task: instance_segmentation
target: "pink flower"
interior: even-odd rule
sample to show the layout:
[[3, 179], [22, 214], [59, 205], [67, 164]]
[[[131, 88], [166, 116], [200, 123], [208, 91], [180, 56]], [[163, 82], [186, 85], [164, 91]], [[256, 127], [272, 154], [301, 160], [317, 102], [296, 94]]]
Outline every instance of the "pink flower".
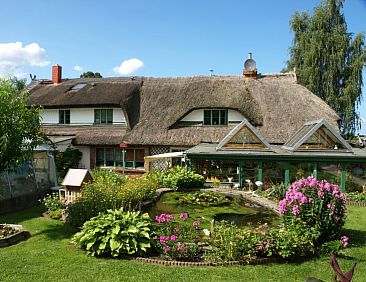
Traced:
[[299, 215], [300, 211], [299, 206], [298, 205], [294, 205], [292, 208], [292, 212], [295, 216]]
[[174, 219], [174, 216], [170, 214], [160, 214], [160, 215], [155, 217], [155, 220], [160, 223], [162, 223], [170, 221]]
[[186, 213], [181, 213], [180, 215], [180, 219], [182, 219], [184, 221], [188, 219], [188, 214]]
[[193, 226], [197, 229], [200, 227], [201, 223], [199, 220], [197, 220], [193, 222]]
[[176, 241], [178, 237], [175, 235], [171, 235], [170, 238], [170, 240], [175, 241]]
[[346, 236], [342, 236], [341, 238], [343, 245], [344, 249], [345, 248], [349, 245], [349, 238]]
[[162, 244], [164, 244], [168, 241], [170, 237], [168, 236], [160, 236], [159, 238], [159, 242]]
[[163, 248], [163, 252], [166, 253], [170, 252], [171, 251], [171, 247], [169, 246], [164, 246]]
[[180, 252], [184, 252], [185, 250], [185, 245], [180, 243], [178, 243], [177, 246], [177, 250]]
[[174, 233], [179, 233], [180, 232], [180, 228], [175, 228], [174, 231]]

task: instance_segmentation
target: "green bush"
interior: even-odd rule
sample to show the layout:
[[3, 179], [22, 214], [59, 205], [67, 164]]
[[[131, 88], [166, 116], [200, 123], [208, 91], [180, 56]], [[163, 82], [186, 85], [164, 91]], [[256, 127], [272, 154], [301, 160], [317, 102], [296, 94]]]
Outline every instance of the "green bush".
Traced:
[[355, 192], [351, 192], [346, 194], [346, 199], [352, 202], [359, 202], [366, 203], [366, 193]]
[[263, 195], [268, 198], [271, 199], [279, 201], [283, 199], [285, 196], [287, 189], [288, 191], [289, 185], [282, 183], [278, 184], [273, 184], [270, 188], [265, 191]]
[[98, 183], [102, 183], [102, 182], [106, 185], [121, 185], [125, 184], [128, 180], [128, 178], [127, 177], [123, 177], [116, 172], [117, 171], [98, 169], [94, 169], [91, 173], [94, 180], [100, 182]]
[[69, 147], [63, 152], [59, 152], [59, 150], [56, 154], [56, 163], [57, 171], [58, 175], [62, 178], [64, 178], [67, 172], [70, 168], [77, 168], [78, 164], [82, 157], [82, 153], [80, 150], [73, 148]]
[[121, 185], [126, 180], [115, 179], [112, 177], [105, 177], [99, 175], [94, 181], [87, 184], [81, 191], [81, 196], [74, 202], [67, 207], [67, 222], [75, 226], [81, 226], [84, 222], [97, 215], [101, 212], [105, 212], [109, 209], [119, 209], [121, 208], [132, 211], [140, 209], [141, 203], [144, 201], [153, 197], [158, 187], [156, 183], [148, 179], [140, 178], [133, 180], [128, 180], [125, 184]]
[[49, 212], [61, 210], [65, 208], [65, 204], [64, 202], [60, 200], [58, 193], [47, 194], [42, 200], [41, 198], [40, 202], [43, 207], [45, 211], [49, 213]]
[[140, 212], [124, 212], [122, 208], [119, 210], [109, 210], [105, 213], [102, 213], [86, 222], [84, 224], [81, 231], [75, 234], [73, 238], [73, 242], [86, 249], [87, 253], [93, 256], [100, 256], [104, 255], [108, 256], [117, 257], [123, 255], [141, 254], [142, 252], [146, 252], [150, 247], [150, 222], [148, 214], [140, 214]]
[[161, 187], [170, 188], [177, 190], [182, 190], [192, 188], [199, 188], [203, 187], [204, 181], [205, 183], [204, 177], [200, 175], [186, 169], [185, 167], [176, 166], [166, 171], [160, 172], [151, 172], [145, 177], [155, 180]]
[[57, 209], [59, 210], [49, 211], [48, 213], [50, 217], [50, 218], [58, 220], [62, 218], [62, 214], [64, 210], [65, 209]]

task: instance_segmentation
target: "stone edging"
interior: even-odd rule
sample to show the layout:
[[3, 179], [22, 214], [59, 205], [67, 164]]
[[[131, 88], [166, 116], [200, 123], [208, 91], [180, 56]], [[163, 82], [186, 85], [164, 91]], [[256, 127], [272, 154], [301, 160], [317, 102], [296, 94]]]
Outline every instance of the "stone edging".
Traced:
[[279, 258], [261, 258], [248, 260], [232, 261], [224, 262], [220, 263], [208, 262], [194, 262], [176, 261], [172, 261], [159, 259], [149, 258], [138, 257], [134, 260], [141, 262], [152, 264], [156, 264], [174, 266], [218, 266], [239, 265], [254, 265], [267, 264], [272, 263], [279, 262], [282, 260]]
[[366, 203], [362, 202], [355, 202], [347, 200], [346, 199], [346, 203], [347, 205], [356, 206], [366, 207]]
[[0, 248], [2, 247], [6, 247], [16, 243], [19, 241], [26, 240], [29, 236], [30, 235], [29, 232], [25, 231], [22, 225], [18, 225], [8, 224], [7, 225], [17, 229], [18, 232], [16, 233], [1, 239], [0, 240]]

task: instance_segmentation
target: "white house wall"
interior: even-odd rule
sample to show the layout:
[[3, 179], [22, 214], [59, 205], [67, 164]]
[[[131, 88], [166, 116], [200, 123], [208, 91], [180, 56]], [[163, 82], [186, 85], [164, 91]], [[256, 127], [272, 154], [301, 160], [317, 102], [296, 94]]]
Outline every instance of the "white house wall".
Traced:
[[[188, 115], [181, 119], [181, 121], [195, 122], [199, 122], [199, 121], [203, 122], [204, 114], [204, 109], [196, 109], [198, 110], [194, 110], [188, 114]], [[235, 110], [229, 109], [228, 110], [228, 122], [241, 122], [244, 118], [242, 114]]]
[[[94, 108], [70, 108], [70, 124], [73, 125], [94, 124]], [[59, 120], [59, 109], [44, 109], [41, 115], [43, 124], [58, 124]], [[121, 124], [122, 123], [124, 124], [126, 121], [124, 114], [121, 108], [113, 108], [113, 123]]]
[[79, 163], [79, 167], [81, 168], [90, 169], [90, 147], [88, 146], [73, 146], [73, 148], [80, 150], [82, 153], [82, 158]]

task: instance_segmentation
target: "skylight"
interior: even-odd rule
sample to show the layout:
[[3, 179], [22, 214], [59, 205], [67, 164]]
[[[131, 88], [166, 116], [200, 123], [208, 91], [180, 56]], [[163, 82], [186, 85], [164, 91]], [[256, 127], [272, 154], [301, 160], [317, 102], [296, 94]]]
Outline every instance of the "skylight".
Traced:
[[77, 83], [79, 84], [75, 84], [70, 90], [71, 91], [77, 91], [83, 88], [88, 84], [85, 83]]

